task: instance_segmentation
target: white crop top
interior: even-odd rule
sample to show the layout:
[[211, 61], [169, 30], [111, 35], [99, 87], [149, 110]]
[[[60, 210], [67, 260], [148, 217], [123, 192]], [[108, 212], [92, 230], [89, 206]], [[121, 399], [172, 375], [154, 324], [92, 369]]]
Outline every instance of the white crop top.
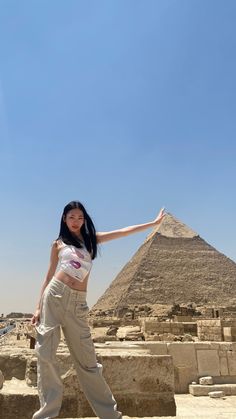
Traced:
[[60, 249], [58, 254], [59, 260], [58, 270], [61, 270], [72, 277], [81, 282], [86, 278], [91, 269], [92, 265], [92, 260], [90, 254], [87, 249], [83, 246], [82, 248], [78, 248], [72, 245], [68, 245], [63, 242], [63, 247]]

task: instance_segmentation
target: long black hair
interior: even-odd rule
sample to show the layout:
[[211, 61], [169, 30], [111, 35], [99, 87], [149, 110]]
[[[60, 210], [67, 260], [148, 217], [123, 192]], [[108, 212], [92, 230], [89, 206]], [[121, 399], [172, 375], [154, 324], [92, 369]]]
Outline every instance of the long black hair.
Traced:
[[84, 244], [86, 248], [91, 255], [94, 260], [97, 255], [97, 246], [96, 231], [93, 222], [83, 205], [78, 201], [72, 201], [66, 205], [63, 212], [61, 219], [60, 230], [57, 240], [62, 240], [66, 244], [75, 246], [81, 249], [82, 245], [81, 241], [72, 234], [67, 226], [66, 222], [64, 221], [67, 214], [70, 210], [75, 209], [79, 209], [83, 212], [84, 218], [84, 223], [81, 228], [80, 231], [83, 238]]

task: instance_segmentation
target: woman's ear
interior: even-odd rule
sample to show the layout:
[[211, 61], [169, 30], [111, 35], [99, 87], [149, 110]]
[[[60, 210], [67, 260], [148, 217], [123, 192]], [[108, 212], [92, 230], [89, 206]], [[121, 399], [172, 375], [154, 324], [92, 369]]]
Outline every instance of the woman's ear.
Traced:
[[66, 216], [64, 214], [63, 216], [63, 220], [65, 223], [66, 220]]

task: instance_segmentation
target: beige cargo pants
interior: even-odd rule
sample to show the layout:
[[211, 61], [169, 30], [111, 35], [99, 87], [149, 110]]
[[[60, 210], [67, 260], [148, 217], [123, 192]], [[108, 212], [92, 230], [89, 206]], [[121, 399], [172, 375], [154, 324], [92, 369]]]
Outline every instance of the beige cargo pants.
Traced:
[[86, 292], [77, 291], [72, 289], [55, 278], [53, 278], [45, 289], [42, 301], [41, 310], [40, 324], [36, 326], [37, 334], [36, 353], [38, 357], [38, 388], [40, 403], [40, 409], [34, 414], [32, 419], [44, 419], [55, 418], [59, 413], [62, 401], [63, 387], [56, 363], [56, 351], [60, 341], [60, 327], [62, 329], [76, 369], [80, 385], [96, 415], [102, 419], [119, 419], [123, 417], [117, 410], [116, 402], [107, 384], [102, 375], [102, 365], [97, 363], [94, 347], [87, 320], [88, 308], [86, 301]]

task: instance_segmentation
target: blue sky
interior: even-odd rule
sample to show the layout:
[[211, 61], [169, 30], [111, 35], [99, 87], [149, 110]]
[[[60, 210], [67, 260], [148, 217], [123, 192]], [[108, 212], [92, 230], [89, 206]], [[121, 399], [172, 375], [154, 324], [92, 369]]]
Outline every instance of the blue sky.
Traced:
[[[51, 242], [58, 234], [60, 215], [65, 204], [74, 198], [82, 201], [92, 217], [98, 230], [103, 231], [152, 220], [162, 206], [196, 231], [209, 243], [236, 261], [235, 227], [236, 201], [235, 197], [236, 151], [235, 137], [236, 131], [236, 31], [235, 27], [236, 1], [198, 0], [148, 0], [58, 1], [0, 0], [0, 122], [1, 238], [0, 249], [2, 257], [1, 278], [0, 311], [6, 313], [13, 311], [33, 311], [38, 299], [39, 291], [47, 269]], [[150, 230], [105, 244], [94, 264], [90, 280], [88, 302], [93, 305], [151, 231]]]

